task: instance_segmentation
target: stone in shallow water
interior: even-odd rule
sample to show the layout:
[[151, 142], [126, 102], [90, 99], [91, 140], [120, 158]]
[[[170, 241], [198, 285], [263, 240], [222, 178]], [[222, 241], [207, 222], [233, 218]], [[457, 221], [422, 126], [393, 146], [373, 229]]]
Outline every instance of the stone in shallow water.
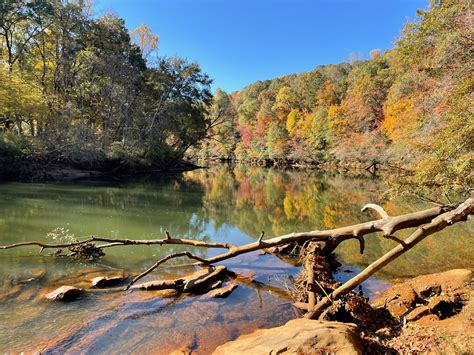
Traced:
[[155, 290], [180, 289], [183, 287], [184, 283], [182, 279], [178, 279], [174, 280], [158, 280], [146, 282], [141, 284], [134, 285], [129, 289], [134, 290]]
[[229, 296], [229, 295], [239, 286], [233, 283], [231, 283], [221, 288], [217, 288], [210, 291], [206, 294], [206, 297], [211, 298], [225, 298]]
[[206, 292], [209, 288], [216, 280], [224, 278], [227, 271], [226, 266], [217, 266], [215, 267], [210, 267], [206, 269], [197, 272], [189, 276], [183, 278], [184, 284], [183, 291], [186, 292], [197, 293], [202, 292]]
[[49, 300], [58, 301], [62, 301], [66, 302], [68, 301], [72, 301], [78, 298], [82, 292], [82, 289], [71, 286], [62, 286], [51, 292], [46, 295], [46, 298]]
[[125, 277], [119, 276], [100, 276], [92, 279], [91, 282], [93, 287], [100, 288], [110, 287], [119, 284], [125, 280]]
[[131, 290], [158, 290], [173, 289], [188, 293], [197, 294], [205, 293], [209, 290], [219, 286], [219, 281], [225, 278], [227, 270], [224, 266], [218, 266], [214, 267], [209, 267], [191, 274], [191, 275], [173, 280], [157, 280], [131, 286]]
[[296, 319], [290, 321], [284, 325], [279, 327], [268, 329], [260, 329], [250, 334], [241, 336], [237, 339], [220, 346], [214, 351], [213, 355], [244, 354], [312, 354], [327, 353], [350, 354], [362, 354], [362, 347], [360, 337], [356, 325], [336, 322], [329, 322], [304, 319]]

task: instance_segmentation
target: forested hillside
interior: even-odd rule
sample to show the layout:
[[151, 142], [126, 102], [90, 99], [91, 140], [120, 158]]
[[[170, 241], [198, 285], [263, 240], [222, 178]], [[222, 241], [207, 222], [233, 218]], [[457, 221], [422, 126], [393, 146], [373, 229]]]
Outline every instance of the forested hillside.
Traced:
[[474, 82], [473, 15], [469, 0], [444, 0], [433, 2], [429, 11], [419, 11], [416, 22], [406, 24], [394, 48], [381, 54], [378, 50], [371, 51], [369, 60], [322, 66], [305, 73], [256, 82], [240, 91], [230, 94], [217, 90], [209, 120], [223, 123], [213, 128], [210, 140], [206, 141], [201, 150], [202, 157], [219, 157], [270, 163], [280, 160], [303, 162], [380, 162], [403, 167], [415, 172], [411, 182], [435, 185], [448, 185], [452, 188], [468, 189], [472, 182], [474, 125], [472, 108]]
[[0, 177], [11, 176], [28, 178], [48, 170], [55, 164], [67, 164], [82, 168], [109, 169], [150, 168], [156, 166], [166, 166], [179, 160], [186, 149], [204, 136], [207, 126], [206, 106], [211, 102], [210, 79], [198, 66], [183, 59], [156, 57], [159, 36], [154, 35], [145, 24], [130, 33], [126, 28], [123, 20], [112, 14], [93, 16], [90, 1], [78, 0], [67, 1], [55, 0], [19, 0], [0, 2]]

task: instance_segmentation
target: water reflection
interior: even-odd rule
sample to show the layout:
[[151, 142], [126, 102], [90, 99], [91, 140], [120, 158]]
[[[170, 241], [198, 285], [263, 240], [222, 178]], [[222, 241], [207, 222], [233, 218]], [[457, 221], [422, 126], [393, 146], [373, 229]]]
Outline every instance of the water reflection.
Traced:
[[[419, 201], [383, 198], [386, 187], [379, 179], [371, 177], [348, 177], [341, 175], [330, 175], [315, 171], [287, 171], [241, 166], [232, 167], [216, 166], [211, 169], [188, 172], [184, 175], [186, 180], [200, 183], [204, 189], [202, 215], [219, 225], [230, 223], [255, 238], [264, 230], [268, 236], [277, 235], [298, 231], [333, 228], [362, 222], [374, 218], [360, 211], [363, 205], [370, 202], [382, 205], [389, 214], [396, 215], [408, 213], [433, 206]], [[380, 275], [388, 279], [402, 278], [424, 273], [436, 272], [459, 267], [474, 268], [474, 257], [469, 239], [473, 234], [473, 223], [464, 223], [449, 228], [425, 240], [400, 259], [383, 270]], [[357, 241], [348, 241], [340, 246], [337, 253], [343, 262], [363, 267], [395, 246], [394, 242], [379, 235], [368, 235], [366, 239], [366, 249], [364, 255], [358, 254], [359, 247]], [[408, 236], [409, 230], [398, 234], [403, 237]]]
[[[46, 234], [57, 227], [64, 227], [79, 237], [91, 235], [135, 239], [162, 238], [165, 230], [177, 237], [243, 244], [255, 240], [263, 229], [268, 237], [296, 231], [332, 228], [368, 220], [373, 217], [360, 213], [360, 207], [369, 202], [380, 203], [392, 215], [410, 212], [429, 206], [402, 200], [386, 200], [382, 198], [383, 184], [375, 178], [358, 178], [324, 174], [314, 171], [288, 171], [238, 166], [215, 166], [210, 169], [187, 172], [177, 177], [120, 181], [87, 181], [71, 184], [0, 184], [0, 244], [37, 240], [47, 241]], [[159, 258], [176, 251], [187, 250], [202, 257], [214, 255], [220, 250], [173, 246], [123, 247], [108, 249], [106, 257], [97, 263], [38, 255], [38, 248], [7, 250], [0, 253], [0, 351], [13, 351], [51, 349], [56, 352], [64, 352], [72, 346], [78, 352], [117, 351], [139, 351], [167, 353], [184, 345], [189, 346], [201, 353], [208, 353], [217, 345], [256, 328], [280, 325], [295, 316], [287, 300], [277, 292], [289, 282], [288, 275], [295, 274], [297, 269], [273, 257], [254, 254], [243, 255], [225, 263], [234, 271], [261, 283], [251, 285], [242, 281], [238, 289], [226, 300], [208, 300], [201, 296], [181, 300], [165, 299], [153, 293], [93, 292], [76, 302], [67, 305], [44, 302], [43, 295], [63, 283], [88, 288], [92, 278], [98, 274], [121, 272], [134, 273], [142, 271]], [[474, 267], [474, 257], [468, 240], [472, 233], [472, 223], [455, 226], [429, 238], [378, 275], [386, 280], [459, 267]], [[367, 236], [365, 255], [359, 255], [357, 243], [344, 242], [336, 252], [345, 264], [339, 277], [343, 281], [394, 246], [394, 242], [377, 235]], [[169, 278], [192, 272], [191, 268], [173, 268], [173, 263], [180, 264], [182, 260], [173, 260], [168, 267], [158, 270], [147, 278]], [[372, 278], [365, 286], [366, 291], [374, 293], [386, 284]]]

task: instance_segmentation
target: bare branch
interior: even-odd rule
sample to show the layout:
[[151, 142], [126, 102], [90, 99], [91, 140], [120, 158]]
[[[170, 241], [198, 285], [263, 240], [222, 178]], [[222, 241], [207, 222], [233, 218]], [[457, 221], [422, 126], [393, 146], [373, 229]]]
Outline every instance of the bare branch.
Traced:
[[365, 212], [368, 209], [372, 209], [376, 211], [380, 216], [383, 219], [388, 219], [390, 218], [386, 211], [380, 206], [376, 204], [369, 203], [369, 204], [364, 205], [362, 209], [361, 208], [361, 212]]
[[189, 245], [208, 248], [219, 248], [228, 249], [228, 251], [213, 257], [207, 258], [205, 264], [210, 264], [225, 260], [243, 254], [266, 248], [276, 247], [294, 242], [302, 243], [308, 241], [315, 241], [326, 242], [325, 252], [330, 253], [343, 241], [349, 239], [358, 239], [361, 244], [361, 251], [364, 247], [363, 236], [376, 232], [382, 232], [387, 236], [391, 235], [395, 232], [402, 229], [417, 227], [430, 222], [433, 218], [453, 209], [453, 205], [447, 206], [441, 206], [421, 211], [393, 217], [371, 221], [349, 226], [326, 230], [296, 233], [292, 233], [276, 237], [263, 241], [264, 233], [257, 241], [241, 246], [236, 246], [230, 243], [216, 242], [208, 242], [197, 240], [179, 239], [171, 238], [168, 233], [166, 239], [144, 240], [120, 239], [115, 239], [93, 236], [90, 238], [76, 243], [62, 244], [48, 244], [37, 242], [27, 242], [4, 246], [0, 246], [0, 249], [8, 249], [17, 247], [32, 246], [39, 246], [43, 248], [65, 248], [72, 247], [92, 242], [102, 242], [106, 243], [97, 248], [101, 249], [119, 246], [136, 245], [163, 245], [167, 244], [180, 245]]
[[20, 247], [34, 246], [38, 246], [41, 247], [41, 253], [44, 249], [59, 248], [67, 248], [76, 246], [88, 243], [94, 241], [94, 240], [91, 236], [91, 238], [81, 241], [71, 243], [61, 244], [48, 244], [34, 241], [32, 242], [23, 242], [9, 245], [1, 246], [0, 245], [0, 249], [8, 249]]
[[180, 253], [175, 253], [167, 256], [161, 259], [145, 271], [137, 276], [128, 284], [124, 290], [127, 290], [134, 284], [139, 280], [144, 277], [150, 273], [162, 264], [171, 259], [185, 256], [191, 259], [192, 259], [196, 260], [204, 264], [207, 264], [207, 260], [201, 258], [192, 254], [189, 252], [182, 252]]
[[322, 300], [310, 311], [304, 316], [307, 318], [318, 318], [329, 304], [330, 301], [334, 300], [351, 291], [375, 273], [394, 260], [411, 249], [417, 244], [430, 235], [435, 233], [458, 222], [467, 220], [468, 216], [474, 214], [474, 198], [469, 198], [455, 209], [451, 211], [442, 214], [432, 219], [430, 223], [420, 227], [405, 240], [403, 244], [399, 244], [393, 249], [371, 264], [365, 269], [357, 275], [339, 287], [330, 294], [328, 298]]

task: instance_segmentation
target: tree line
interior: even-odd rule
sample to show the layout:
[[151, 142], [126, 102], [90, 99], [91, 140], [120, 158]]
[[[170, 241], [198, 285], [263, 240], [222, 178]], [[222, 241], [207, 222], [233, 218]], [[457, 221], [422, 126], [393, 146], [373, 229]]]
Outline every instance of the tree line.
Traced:
[[91, 2], [86, 0], [7, 0], [0, 2], [0, 176], [33, 175], [32, 167], [68, 164], [83, 168], [112, 169], [152, 168], [156, 166], [166, 166], [180, 160], [186, 150], [205, 136], [209, 124], [207, 110], [213, 98], [210, 89], [211, 79], [196, 64], [177, 57], [161, 57], [156, 54], [159, 38], [144, 24], [130, 33], [125, 27], [124, 20], [112, 14], [93, 16]]
[[401, 166], [414, 172], [409, 181], [415, 185], [422, 183], [430, 186], [449, 185], [449, 189], [468, 190], [472, 184], [474, 124], [473, 116], [474, 58], [473, 12], [469, 0], [439, 0], [432, 2], [429, 10], [418, 10], [416, 21], [406, 24], [394, 48], [383, 53], [378, 50], [371, 51], [369, 60], [353, 60], [349, 63], [321, 66], [309, 72], [256, 82], [237, 92], [229, 93], [217, 89], [214, 102], [209, 112], [210, 121], [222, 123], [212, 128], [199, 153], [203, 157], [237, 159], [243, 161], [274, 162], [280, 160], [303, 162], [380, 162]]

